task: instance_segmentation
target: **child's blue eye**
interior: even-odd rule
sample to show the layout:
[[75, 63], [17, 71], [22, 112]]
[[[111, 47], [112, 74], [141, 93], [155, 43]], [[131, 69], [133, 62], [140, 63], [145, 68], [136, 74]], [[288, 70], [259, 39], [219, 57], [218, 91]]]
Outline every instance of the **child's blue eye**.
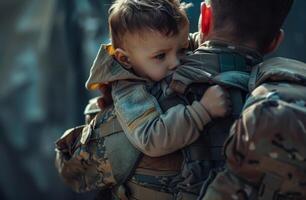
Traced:
[[163, 60], [165, 58], [166, 54], [165, 53], [162, 53], [157, 55], [153, 58], [160, 60]]

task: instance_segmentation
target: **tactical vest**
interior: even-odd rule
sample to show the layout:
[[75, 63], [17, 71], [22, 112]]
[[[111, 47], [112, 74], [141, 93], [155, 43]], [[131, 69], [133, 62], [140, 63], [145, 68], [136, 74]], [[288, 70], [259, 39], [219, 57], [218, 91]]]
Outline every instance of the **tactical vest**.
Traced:
[[[198, 65], [185, 70], [186, 75], [173, 77], [172, 86], [176, 91], [181, 93], [189, 99], [190, 103], [194, 100], [199, 100], [207, 88], [212, 85], [218, 84], [224, 87], [229, 91], [233, 107], [233, 112], [231, 116], [221, 119], [214, 119], [210, 124], [206, 125], [198, 140], [182, 150], [184, 157], [184, 164], [183, 169], [180, 175], [181, 182], [178, 183], [178, 189], [197, 195], [199, 195], [203, 182], [209, 183], [217, 172], [223, 169], [225, 159], [222, 151], [224, 143], [229, 134], [229, 130], [235, 119], [239, 116], [247, 95], [248, 91], [249, 71], [252, 66], [261, 61], [260, 56], [249, 57], [233, 52], [219, 46], [217, 50], [213, 49], [209, 50], [200, 48], [197, 54], [189, 56], [188, 59], [192, 59], [193, 63]], [[183, 61], [184, 67], [189, 65], [189, 60]], [[198, 63], [194, 62], [195, 60], [202, 61]], [[206, 72], [201, 74], [199, 70]], [[207, 63], [200, 64], [207, 60]]]

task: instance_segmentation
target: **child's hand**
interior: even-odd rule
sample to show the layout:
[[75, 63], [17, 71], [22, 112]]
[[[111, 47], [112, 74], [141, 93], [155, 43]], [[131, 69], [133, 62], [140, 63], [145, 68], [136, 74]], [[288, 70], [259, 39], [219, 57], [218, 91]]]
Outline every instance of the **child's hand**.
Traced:
[[220, 87], [219, 85], [214, 85], [216, 86], [209, 87], [204, 94], [201, 99], [200, 102], [206, 109], [209, 113], [212, 118], [221, 117], [223, 117], [231, 113], [231, 103], [228, 92]]

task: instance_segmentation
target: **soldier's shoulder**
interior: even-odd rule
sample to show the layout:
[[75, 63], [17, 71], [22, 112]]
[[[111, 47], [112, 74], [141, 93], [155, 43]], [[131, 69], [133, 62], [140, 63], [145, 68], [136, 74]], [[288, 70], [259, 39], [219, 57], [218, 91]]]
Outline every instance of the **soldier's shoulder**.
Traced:
[[280, 135], [285, 138], [288, 137], [292, 137], [295, 135], [304, 134], [306, 133], [300, 132], [302, 127], [306, 127], [306, 101], [297, 101], [289, 103], [280, 99], [271, 99], [264, 99], [254, 103], [244, 110], [242, 113], [240, 122], [244, 130], [246, 137], [251, 139], [256, 142], [263, 139], [272, 141], [273, 140]]

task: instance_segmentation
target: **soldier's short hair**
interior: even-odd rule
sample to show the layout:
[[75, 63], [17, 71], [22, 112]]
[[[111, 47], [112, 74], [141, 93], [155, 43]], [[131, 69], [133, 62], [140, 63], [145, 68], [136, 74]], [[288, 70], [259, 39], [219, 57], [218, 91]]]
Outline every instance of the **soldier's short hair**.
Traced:
[[237, 39], [243, 42], [248, 40], [255, 41], [259, 50], [261, 51], [265, 49], [270, 43], [276, 35], [281, 27], [293, 3], [293, 0], [210, 0], [213, 12], [214, 20], [214, 30], [219, 31], [229, 31], [232, 36]]
[[187, 8], [191, 6], [191, 4], [181, 3], [180, 0], [115, 0], [109, 10], [109, 23], [110, 35], [114, 48], [120, 47], [122, 44], [124, 35], [127, 33], [136, 34], [143, 30], [150, 30], [157, 31], [161, 33], [166, 36], [173, 36], [179, 33], [180, 28], [184, 25], [189, 23], [185, 10]]

